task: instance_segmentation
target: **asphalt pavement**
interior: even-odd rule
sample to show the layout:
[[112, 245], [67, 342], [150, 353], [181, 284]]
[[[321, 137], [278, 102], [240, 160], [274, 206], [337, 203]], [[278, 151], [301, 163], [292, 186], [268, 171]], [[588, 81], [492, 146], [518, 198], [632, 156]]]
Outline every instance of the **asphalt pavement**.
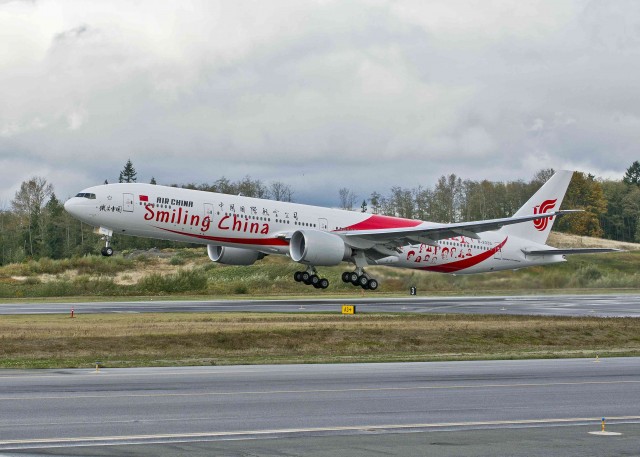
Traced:
[[75, 313], [149, 313], [172, 312], [291, 312], [295, 313], [318, 312], [340, 312], [342, 304], [356, 305], [357, 312], [405, 313], [511, 314], [524, 315], [624, 317], [640, 317], [640, 294], [612, 294], [610, 295], [536, 295], [472, 297], [418, 297], [395, 298], [378, 297], [356, 298], [328, 298], [253, 300], [162, 300], [128, 301], [118, 302], [110, 301], [67, 303], [32, 302], [26, 301], [0, 304], [0, 315], [17, 314], [68, 314], [73, 307]]
[[[0, 455], [419, 455], [637, 455], [640, 450], [640, 358], [614, 358], [597, 361], [589, 359], [366, 364], [154, 368], [85, 370], [5, 370], [0, 373]], [[597, 437], [587, 432], [600, 430], [600, 417], [607, 416], [608, 430], [623, 432], [618, 437]]]

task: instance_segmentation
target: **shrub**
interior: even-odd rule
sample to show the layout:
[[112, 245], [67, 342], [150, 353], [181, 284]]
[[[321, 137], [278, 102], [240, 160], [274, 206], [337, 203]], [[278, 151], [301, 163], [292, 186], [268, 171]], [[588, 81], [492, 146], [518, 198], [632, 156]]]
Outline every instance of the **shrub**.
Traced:
[[247, 286], [244, 284], [239, 284], [235, 286], [234, 291], [235, 294], [247, 294], [248, 292]]
[[170, 265], [176, 266], [180, 266], [185, 264], [185, 261], [183, 257], [176, 255], [175, 255], [171, 257], [170, 262], [169, 260]]
[[593, 265], [589, 265], [578, 269], [575, 276], [578, 284], [583, 287], [593, 286], [593, 283], [599, 280], [603, 275], [601, 271], [597, 267]]
[[181, 270], [174, 274], [163, 276], [159, 274], [152, 274], [145, 277], [138, 283], [138, 287], [141, 291], [151, 293], [174, 293], [197, 292], [203, 292], [207, 286], [207, 277], [202, 271], [194, 270]]

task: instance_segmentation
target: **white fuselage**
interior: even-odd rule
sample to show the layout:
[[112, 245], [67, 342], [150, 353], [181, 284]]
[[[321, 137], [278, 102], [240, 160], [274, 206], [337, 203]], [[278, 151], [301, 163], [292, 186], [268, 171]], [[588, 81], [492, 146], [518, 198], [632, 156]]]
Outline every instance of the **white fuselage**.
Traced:
[[[109, 184], [88, 188], [66, 202], [65, 207], [70, 213], [87, 224], [110, 229], [113, 233], [183, 242], [249, 249], [268, 254], [289, 255], [289, 241], [291, 234], [299, 230], [312, 230], [332, 233], [343, 238], [345, 234], [360, 230], [419, 228], [434, 228], [442, 224], [291, 203], [147, 184]], [[496, 231], [479, 233], [479, 240], [462, 236], [437, 241], [427, 244], [409, 244], [388, 255], [381, 255], [370, 263], [398, 267], [450, 273], [465, 274], [521, 268], [564, 261], [563, 255], [526, 256], [522, 250], [538, 247], [535, 243]]]

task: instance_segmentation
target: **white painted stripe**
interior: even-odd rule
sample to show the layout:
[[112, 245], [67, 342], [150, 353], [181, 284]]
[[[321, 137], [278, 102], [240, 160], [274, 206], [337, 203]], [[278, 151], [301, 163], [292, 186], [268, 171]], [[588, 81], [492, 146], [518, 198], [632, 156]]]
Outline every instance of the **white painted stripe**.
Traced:
[[[192, 441], [230, 437], [242, 437], [307, 433], [372, 431], [447, 428], [476, 427], [542, 426], [549, 425], [588, 423], [592, 422], [600, 423], [601, 417], [588, 417], [586, 418], [558, 418], [459, 422], [430, 423], [396, 424], [373, 425], [368, 424], [349, 426], [299, 428], [218, 432], [189, 433], [173, 434], [125, 435], [114, 436], [36, 439], [0, 441], [0, 446], [5, 449], [11, 449], [11, 446], [25, 447], [29, 446], [34, 447], [76, 446], [89, 444], [106, 446], [121, 444], [125, 442], [150, 442], [159, 443], [169, 441], [187, 440]], [[640, 421], [640, 416], [619, 416], [607, 418], [610, 423], [614, 421]]]

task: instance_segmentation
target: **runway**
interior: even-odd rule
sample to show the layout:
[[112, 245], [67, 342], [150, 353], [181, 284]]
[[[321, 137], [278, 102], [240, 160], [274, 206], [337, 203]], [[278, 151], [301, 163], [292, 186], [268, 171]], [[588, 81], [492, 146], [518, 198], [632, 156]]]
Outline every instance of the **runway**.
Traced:
[[[426, 455], [426, 447], [448, 442], [445, 455], [580, 455], [610, 455], [606, 451], [638, 450], [640, 431], [640, 358], [611, 358], [595, 362], [587, 359], [371, 364], [204, 367], [85, 370], [7, 370], [0, 372], [0, 455], [152, 455], [282, 455], [285, 448], [288, 455], [370, 455], [384, 451], [397, 455]], [[607, 416], [610, 430], [624, 431], [615, 441], [594, 437], [586, 432], [600, 429], [600, 417]], [[529, 442], [534, 436], [547, 438], [540, 444]]]
[[252, 300], [156, 300], [115, 302], [111, 301], [72, 303], [59, 303], [25, 302], [0, 304], [0, 314], [69, 314], [72, 307], [76, 313], [122, 313], [203, 312], [340, 312], [342, 304], [351, 304], [356, 305], [357, 312], [408, 313], [448, 313], [571, 316], [630, 317], [640, 317], [640, 294], [613, 294], [611, 295], [538, 295], [471, 297], [435, 297], [379, 298], [375, 297], [359, 298], [331, 298]]

